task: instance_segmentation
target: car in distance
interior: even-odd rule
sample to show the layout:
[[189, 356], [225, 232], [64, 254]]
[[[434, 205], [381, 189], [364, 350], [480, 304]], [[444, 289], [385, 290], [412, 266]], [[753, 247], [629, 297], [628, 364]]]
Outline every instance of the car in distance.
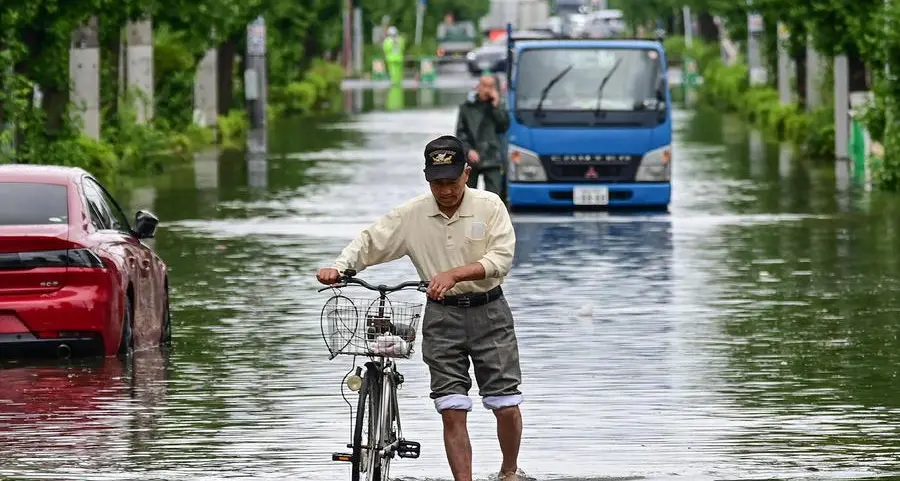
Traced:
[[33, 354], [65, 357], [86, 355], [127, 356], [135, 349], [170, 342], [171, 322], [169, 311], [167, 266], [157, 254], [141, 240], [155, 236], [158, 219], [150, 212], [138, 211], [132, 225], [116, 201], [98, 180], [82, 169], [69, 167], [10, 164], [0, 166], [0, 358]]
[[476, 47], [476, 40], [477, 30], [473, 22], [469, 21], [463, 21], [450, 23], [443, 22], [438, 26], [437, 37], [437, 48], [436, 55], [438, 64], [445, 64], [465, 61], [466, 56], [470, 51]]
[[[506, 70], [506, 63], [507, 35], [504, 33], [499, 35], [494, 36], [493, 39], [474, 50], [468, 53], [466, 58], [467, 68], [471, 75], [476, 76], [480, 75], [486, 71], [499, 74]], [[556, 38], [552, 32], [543, 30], [524, 30], [513, 33], [513, 39], [530, 38]]]

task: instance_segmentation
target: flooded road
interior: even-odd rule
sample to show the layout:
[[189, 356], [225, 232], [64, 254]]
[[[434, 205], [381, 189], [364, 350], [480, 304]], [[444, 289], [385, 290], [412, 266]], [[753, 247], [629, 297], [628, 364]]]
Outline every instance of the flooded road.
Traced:
[[[900, 474], [900, 298], [900, 198], [860, 192], [841, 170], [796, 159], [716, 112], [675, 112], [674, 198], [670, 215], [514, 215], [518, 241], [513, 270], [504, 287], [517, 320], [526, 402], [522, 407], [525, 427], [520, 466], [539, 480], [648, 479], [756, 479], [767, 478], [854, 479]], [[115, 360], [0, 369], [0, 478], [141, 480], [291, 479], [317, 481], [348, 479], [348, 466], [329, 461], [333, 451], [346, 451], [351, 429], [350, 409], [341, 396], [341, 379], [353, 367], [349, 356], [329, 361], [319, 328], [319, 313], [328, 293], [316, 294], [315, 269], [330, 262], [358, 230], [392, 206], [427, 190], [420, 172], [424, 143], [455, 128], [455, 109], [466, 92], [393, 92], [348, 97], [348, 104], [363, 112], [332, 122], [287, 121], [271, 133], [269, 159], [247, 161], [241, 153], [202, 157], [153, 185], [125, 195], [133, 209], [150, 206], [163, 220], [154, 245], [171, 266], [175, 344], [171, 353], [141, 352], [131, 371]], [[422, 458], [392, 463], [392, 474], [405, 479], [452, 479], [444, 455], [439, 419], [428, 396], [428, 373], [418, 352], [399, 367], [407, 379], [399, 396], [405, 436], [422, 443]], [[476, 389], [469, 421], [476, 475], [485, 480], [500, 466], [493, 415], [481, 408]], [[406, 259], [365, 271], [365, 279], [388, 283], [416, 278]]]

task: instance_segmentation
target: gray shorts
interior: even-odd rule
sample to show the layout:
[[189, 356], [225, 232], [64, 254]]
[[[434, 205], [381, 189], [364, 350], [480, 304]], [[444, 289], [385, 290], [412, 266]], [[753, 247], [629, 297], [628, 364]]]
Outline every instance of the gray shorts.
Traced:
[[438, 412], [448, 409], [472, 410], [472, 402], [468, 395], [472, 382], [469, 374], [470, 356], [484, 407], [491, 410], [520, 405], [524, 400], [518, 388], [521, 382], [521, 374], [518, 349], [513, 317], [505, 297], [501, 297], [482, 306], [464, 308], [427, 302], [422, 323], [422, 349], [424, 361], [429, 366], [431, 381], [431, 396]]

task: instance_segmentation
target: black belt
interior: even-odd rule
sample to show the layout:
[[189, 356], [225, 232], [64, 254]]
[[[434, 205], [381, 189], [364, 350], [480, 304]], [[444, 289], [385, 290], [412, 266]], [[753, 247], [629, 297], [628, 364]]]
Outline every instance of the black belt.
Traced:
[[502, 287], [498, 286], [488, 291], [480, 293], [470, 293], [451, 296], [446, 296], [441, 300], [434, 300], [428, 297], [428, 301], [443, 305], [466, 308], [471, 307], [476, 307], [484, 305], [500, 298], [503, 294]]

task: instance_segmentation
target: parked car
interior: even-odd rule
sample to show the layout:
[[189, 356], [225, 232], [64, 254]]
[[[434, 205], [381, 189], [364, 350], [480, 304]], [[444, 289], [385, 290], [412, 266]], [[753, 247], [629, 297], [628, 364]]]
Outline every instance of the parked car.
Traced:
[[171, 322], [169, 311], [167, 265], [143, 240], [154, 237], [159, 220], [150, 211], [138, 211], [132, 224], [116, 201], [96, 178], [79, 168], [12, 164], [0, 166], [0, 358], [33, 353], [62, 357], [103, 354], [127, 356], [133, 349], [170, 342]]
[[[496, 73], [501, 73], [506, 71], [506, 60], [507, 36], [504, 32], [503, 34], [494, 36], [493, 39], [474, 50], [467, 55], [467, 68], [472, 75], [477, 76], [487, 70]], [[528, 38], [556, 38], [550, 30], [522, 30], [524, 31], [513, 32], [513, 39]]]

